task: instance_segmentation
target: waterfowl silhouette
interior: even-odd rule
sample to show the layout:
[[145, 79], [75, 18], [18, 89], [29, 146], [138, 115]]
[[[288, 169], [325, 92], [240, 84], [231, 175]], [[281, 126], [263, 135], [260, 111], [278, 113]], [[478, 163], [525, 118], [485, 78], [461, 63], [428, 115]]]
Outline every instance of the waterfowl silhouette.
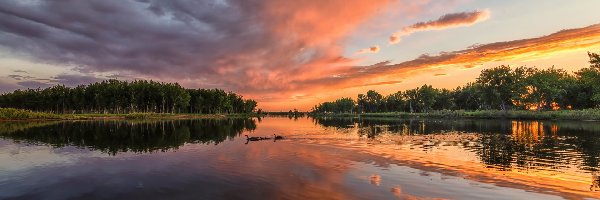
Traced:
[[245, 135], [247, 139], [247, 141], [258, 141], [262, 139], [259, 137], [250, 137], [247, 135]]
[[274, 135], [274, 139], [276, 140], [283, 139], [285, 138], [282, 136], [277, 136], [276, 134], [272, 134]]

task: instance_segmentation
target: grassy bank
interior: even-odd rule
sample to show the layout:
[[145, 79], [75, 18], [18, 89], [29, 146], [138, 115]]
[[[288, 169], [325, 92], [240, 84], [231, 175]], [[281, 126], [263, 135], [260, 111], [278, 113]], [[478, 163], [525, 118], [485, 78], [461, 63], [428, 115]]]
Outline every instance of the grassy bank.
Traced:
[[87, 120], [110, 119], [185, 119], [208, 118], [222, 118], [253, 117], [255, 114], [190, 114], [180, 113], [176, 114], [166, 113], [140, 113], [118, 114], [59, 114], [39, 112], [35, 112], [28, 110], [9, 108], [0, 108], [0, 120]]
[[375, 113], [353, 114], [346, 113], [338, 114], [311, 114], [312, 116], [349, 117], [379, 117], [402, 118], [469, 118], [492, 119], [528, 119], [551, 120], [600, 120], [600, 109], [587, 109], [583, 110], [570, 110], [548, 111], [534, 111], [518, 110], [508, 111], [490, 110], [470, 111], [458, 110], [452, 111], [448, 110], [434, 111], [426, 113], [415, 113], [397, 112]]

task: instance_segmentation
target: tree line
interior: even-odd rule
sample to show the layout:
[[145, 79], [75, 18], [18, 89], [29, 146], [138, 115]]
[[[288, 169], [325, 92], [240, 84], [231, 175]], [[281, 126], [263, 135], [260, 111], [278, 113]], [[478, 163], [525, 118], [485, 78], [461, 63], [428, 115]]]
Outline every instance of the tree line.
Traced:
[[82, 85], [72, 88], [61, 85], [57, 85], [43, 89], [34, 89], [18, 90], [0, 95], [0, 107], [25, 109], [42, 112], [63, 113], [122, 113], [145, 112], [168, 113], [203, 113], [207, 114], [224, 113], [252, 113], [257, 106], [257, 102], [251, 99], [245, 99], [240, 95], [219, 89], [185, 89], [177, 83], [166, 83], [153, 81], [139, 80], [131, 82], [115, 80], [105, 80], [105, 81]]
[[546, 110], [600, 108], [600, 55], [596, 53], [588, 53], [590, 66], [579, 70], [571, 74], [562, 69], [553, 67], [546, 69], [523, 67], [512, 68], [504, 65], [498, 67], [482, 70], [477, 80], [452, 90], [435, 88], [426, 84], [420, 87], [394, 93], [384, 96], [374, 90], [370, 90], [365, 94], [359, 94], [356, 100], [349, 98], [341, 98], [334, 101], [321, 103], [311, 110], [316, 113], [363, 113], [386, 112], [428, 112], [432, 110], [524, 110]]

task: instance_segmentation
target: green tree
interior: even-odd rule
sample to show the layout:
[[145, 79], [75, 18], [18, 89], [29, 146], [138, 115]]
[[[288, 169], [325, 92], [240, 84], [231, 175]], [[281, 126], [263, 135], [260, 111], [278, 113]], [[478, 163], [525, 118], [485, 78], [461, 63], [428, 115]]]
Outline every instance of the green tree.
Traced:
[[511, 106], [513, 105], [513, 100], [519, 98], [525, 91], [524, 80], [529, 72], [527, 68], [521, 67], [513, 70], [508, 66], [503, 65], [498, 67], [483, 70], [475, 83], [479, 84], [484, 94], [484, 101], [490, 106], [499, 108], [505, 111]]
[[590, 67], [593, 68], [600, 69], [600, 55], [596, 53], [594, 53], [588, 52]]
[[442, 110], [447, 109], [454, 110], [456, 106], [455, 107], [455, 102], [453, 94], [453, 91], [443, 88], [445, 89], [437, 89], [437, 95], [435, 99], [435, 103], [434, 103], [432, 108], [435, 110]]
[[575, 107], [580, 109], [583, 108], [587, 108], [600, 107], [600, 87], [597, 86], [600, 85], [600, 69], [596, 68], [584, 68], [574, 73], [576, 74], [577, 80], [577, 86], [578, 84], [577, 90]]
[[418, 99], [419, 107], [421, 108], [421, 112], [427, 112], [431, 110], [433, 106], [436, 102], [436, 98], [438, 97], [438, 91], [435, 89], [430, 85], [423, 85], [422, 87], [418, 88]]
[[525, 87], [527, 88], [527, 92], [522, 97], [522, 102], [531, 105], [535, 105], [534, 107], [539, 110], [544, 109], [552, 109], [552, 104], [562, 100], [567, 93], [569, 77], [566, 71], [552, 67], [548, 69], [542, 70], [533, 69], [533, 71], [525, 80]]
[[402, 92], [399, 91], [399, 92], [394, 93], [389, 95], [384, 98], [386, 111], [394, 111], [392, 112], [402, 111], [405, 103], [403, 97]]

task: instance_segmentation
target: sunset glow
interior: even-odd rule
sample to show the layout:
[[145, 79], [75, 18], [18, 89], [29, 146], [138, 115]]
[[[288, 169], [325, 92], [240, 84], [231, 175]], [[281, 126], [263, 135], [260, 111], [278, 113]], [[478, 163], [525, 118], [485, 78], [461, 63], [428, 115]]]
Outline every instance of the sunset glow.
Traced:
[[502, 65], [519, 66], [524, 65], [545, 68], [555, 65], [571, 72], [587, 66], [587, 53], [600, 51], [600, 2], [592, 1], [563, 1], [525, 2], [515, 1], [489, 2], [460, 0], [456, 1], [416, 1], [388, 0], [378, 1], [358, 0], [350, 2], [342, 0], [318, 1], [271, 0], [255, 1], [229, 1], [225, 0], [205, 1], [95, 1], [88, 3], [78, 2], [48, 1], [35, 2], [10, 0], [0, 4], [0, 92], [29, 88], [44, 88], [58, 84], [73, 86], [109, 79], [130, 80], [150, 79], [167, 82], [179, 82], [183, 87], [206, 88], [222, 88], [256, 100], [260, 109], [271, 111], [285, 111], [296, 108], [308, 112], [315, 104], [343, 97], [356, 98], [356, 94], [374, 89], [385, 95], [427, 84], [440, 88], [453, 88], [474, 81], [481, 70]]

